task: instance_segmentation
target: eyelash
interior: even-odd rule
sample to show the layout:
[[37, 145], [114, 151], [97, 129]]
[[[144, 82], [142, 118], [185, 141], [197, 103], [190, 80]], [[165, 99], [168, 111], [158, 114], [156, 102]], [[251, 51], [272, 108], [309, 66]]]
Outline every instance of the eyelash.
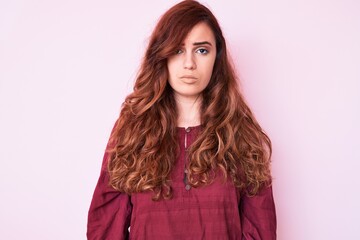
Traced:
[[[202, 55], [207, 55], [209, 52], [210, 51], [204, 48], [200, 48], [198, 49], [194, 52], [199, 53]], [[184, 50], [180, 49], [178, 50], [177, 50], [176, 54], [180, 54], [184, 52], [182, 51]]]
[[204, 48], [200, 48], [195, 51], [198, 52], [203, 55], [205, 55], [209, 53], [210, 52], [206, 49]]

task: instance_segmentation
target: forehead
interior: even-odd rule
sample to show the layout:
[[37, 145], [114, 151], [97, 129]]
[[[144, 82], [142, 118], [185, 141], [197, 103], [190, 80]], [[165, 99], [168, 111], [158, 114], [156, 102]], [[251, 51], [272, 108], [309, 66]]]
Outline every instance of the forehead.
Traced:
[[204, 22], [200, 22], [193, 27], [187, 35], [184, 40], [184, 44], [193, 44], [194, 42], [198, 42], [207, 41], [213, 44], [214, 46], [215, 42], [215, 38], [214, 34], [212, 30], [208, 25], [208, 24]]

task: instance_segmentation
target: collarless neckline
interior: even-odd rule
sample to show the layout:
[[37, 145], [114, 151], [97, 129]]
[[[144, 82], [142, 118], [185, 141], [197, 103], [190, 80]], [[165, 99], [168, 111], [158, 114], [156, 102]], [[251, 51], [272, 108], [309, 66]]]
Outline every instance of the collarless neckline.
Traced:
[[201, 128], [202, 125], [195, 125], [195, 126], [181, 127], [177, 126], [176, 128], [179, 130], [193, 129], [197, 129]]

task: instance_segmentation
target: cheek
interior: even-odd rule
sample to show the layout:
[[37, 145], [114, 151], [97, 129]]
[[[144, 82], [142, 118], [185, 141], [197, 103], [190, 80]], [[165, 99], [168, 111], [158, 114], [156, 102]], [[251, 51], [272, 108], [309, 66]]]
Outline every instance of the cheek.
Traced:
[[212, 76], [213, 69], [214, 65], [214, 63], [212, 60], [211, 62], [207, 62], [206, 65], [203, 66], [203, 72], [202, 70], [203, 79], [206, 84], [206, 86], [209, 82]]
[[168, 60], [167, 65], [168, 74], [169, 78], [172, 77], [174, 77], [176, 75], [176, 71], [177, 67], [175, 66], [177, 66], [176, 61], [172, 60]]

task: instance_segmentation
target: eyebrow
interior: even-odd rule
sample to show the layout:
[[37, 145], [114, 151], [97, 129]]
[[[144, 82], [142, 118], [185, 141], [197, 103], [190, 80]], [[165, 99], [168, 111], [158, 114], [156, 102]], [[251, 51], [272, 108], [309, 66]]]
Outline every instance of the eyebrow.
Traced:
[[204, 41], [200, 42], [194, 42], [193, 44], [194, 46], [203, 45], [208, 45], [212, 46], [213, 45], [209, 42], [207, 41]]

